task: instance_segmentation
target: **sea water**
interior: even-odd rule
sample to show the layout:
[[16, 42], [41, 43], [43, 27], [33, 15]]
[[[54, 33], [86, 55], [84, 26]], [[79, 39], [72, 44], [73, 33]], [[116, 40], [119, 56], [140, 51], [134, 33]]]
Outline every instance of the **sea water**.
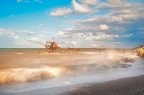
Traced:
[[[68, 68], [67, 69], [62, 76], [57, 77], [53, 78], [48, 78], [44, 80], [35, 81], [20, 83], [13, 84], [9, 84], [1, 85], [0, 88], [0, 95], [25, 95], [25, 93], [33, 91], [40, 92], [35, 94], [38, 95], [43, 92], [40, 91], [44, 89], [47, 89], [46, 93], [49, 95], [51, 95], [48, 93], [54, 94], [56, 94], [54, 95], [64, 92], [62, 91], [70, 90], [73, 88], [88, 84], [105, 82], [107, 81], [119, 79], [123, 78], [136, 76], [143, 75], [144, 73], [144, 60], [137, 56], [133, 55], [125, 55], [125, 57], [127, 57], [134, 60], [134, 61], [131, 62], [121, 63], [121, 60], [115, 60], [116, 58], [115, 56], [113, 60], [113, 58], [110, 54], [110, 58], [108, 53], [108, 55], [102, 54], [103, 55], [98, 55], [94, 53], [86, 53], [85, 55], [81, 57], [82, 56], [73, 57], [71, 57], [76, 59], [69, 59], [69, 62], [71, 61], [71, 64], [68, 64], [64, 65], [64, 68]], [[118, 64], [115, 68], [115, 63], [116, 65], [118, 61], [119, 62]], [[121, 66], [121, 64], [126, 64], [123, 66]], [[66, 60], [68, 60], [67, 58], [63, 57]], [[60, 88], [64, 88], [65, 89], [60, 89]], [[39, 59], [39, 63], [41, 63], [40, 61]], [[37, 72], [36, 72], [34, 73], [39, 73]], [[28, 94], [31, 95], [31, 93]]]

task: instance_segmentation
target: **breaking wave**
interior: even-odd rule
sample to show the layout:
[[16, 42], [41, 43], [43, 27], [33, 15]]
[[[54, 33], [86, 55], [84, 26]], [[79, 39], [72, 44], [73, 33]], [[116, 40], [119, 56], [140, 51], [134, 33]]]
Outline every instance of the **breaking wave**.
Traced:
[[49, 79], [61, 77], [63, 75], [75, 75], [80, 74], [78, 75], [89, 73], [94, 73], [98, 71], [99, 70], [106, 70], [109, 68], [127, 68], [133, 65], [128, 63], [130, 63], [136, 62], [135, 61], [133, 58], [134, 57], [131, 53], [131, 55], [126, 55], [124, 56], [120, 55], [115, 52], [108, 52], [105, 54], [99, 55], [99, 56], [96, 54], [85, 54], [84, 56], [76, 58], [77, 57], [72, 57], [75, 59], [71, 60], [70, 60], [71, 58], [67, 57], [70, 59], [63, 59], [61, 58], [60, 62], [63, 62], [63, 60], [67, 60], [65, 61], [69, 63], [67, 65], [59, 66], [56, 67], [48, 66], [48, 64], [45, 66], [41, 66], [41, 64], [40, 63], [40, 67], [27, 67], [19, 68], [21, 67], [12, 68], [1, 70], [0, 71], [0, 85], [8, 84], [23, 83], [27, 82], [36, 81], [44, 79]]
[[16, 68], [4, 70], [0, 72], [0, 77], [1, 75], [0, 79], [0, 83], [1, 85], [4, 84], [19, 83], [23, 83], [27, 82], [40, 80], [42, 79], [55, 78], [61, 76], [64, 71], [64, 68], [58, 67], [54, 67], [44, 66], [46, 67], [34, 68]]

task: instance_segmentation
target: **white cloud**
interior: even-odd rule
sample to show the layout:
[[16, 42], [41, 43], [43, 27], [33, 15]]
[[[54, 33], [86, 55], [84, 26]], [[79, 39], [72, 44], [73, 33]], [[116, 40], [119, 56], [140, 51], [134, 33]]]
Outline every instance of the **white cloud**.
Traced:
[[[131, 27], [135, 22], [141, 23], [143, 23], [138, 21], [142, 20], [143, 20], [144, 16], [143, 10], [136, 7], [135, 8], [134, 10], [133, 10], [129, 8], [115, 9], [113, 10], [112, 8], [112, 12], [106, 15], [102, 16], [97, 16], [84, 20], [78, 20], [73, 23], [74, 24], [73, 27], [69, 28], [66, 29], [64, 33], [67, 34], [67, 37], [71, 37], [75, 39], [78, 39], [85, 40], [93, 42], [94, 41], [119, 41], [121, 39], [125, 40], [129, 40], [131, 36], [132, 38], [135, 33], [136, 35], [136, 32], [130, 33], [132, 32]], [[106, 30], [108, 31], [103, 31]], [[103, 32], [105, 33], [100, 33]]]
[[94, 40], [113, 40], [115, 38], [119, 38], [120, 36], [116, 34], [107, 34], [103, 32], [98, 32], [100, 33], [96, 33], [98, 34], [96, 35]]
[[56, 9], [49, 14], [52, 16], [62, 16], [67, 15], [72, 13], [72, 10], [69, 8], [59, 8], [57, 9]]
[[132, 20], [141, 19], [139, 18], [144, 18], [144, 15], [143, 10], [134, 10], [122, 9], [124, 10], [120, 10], [112, 12], [109, 16], [107, 16], [106, 20], [107, 18], [107, 22], [115, 22], [122, 23], [126, 23]]
[[29, 42], [22, 39], [17, 39], [19, 40], [15, 40], [14, 44], [18, 47], [26, 48], [30, 47], [28, 48], [33, 47], [33, 46], [34, 45]]
[[88, 6], [85, 6], [87, 5], [77, 3], [75, 0], [72, 0], [72, 2], [73, 8], [76, 13], [87, 13], [91, 12], [91, 11]]
[[5, 29], [1, 29], [0, 27], [0, 35], [2, 35], [6, 33], [7, 31]]
[[122, 5], [123, 4], [123, 0], [107, 0], [108, 3], [112, 5]]
[[[24, 36], [28, 36], [31, 40], [35, 40], [38, 41], [39, 40], [40, 41], [41, 36], [42, 38], [42, 34], [40, 34], [26, 30], [12, 30], [4, 29], [0, 28], [0, 36], [6, 36], [10, 38], [15, 40], [20, 39], [25, 39], [27, 38]], [[23, 38], [21, 37], [25, 37], [25, 38]]]
[[16, 40], [17, 39], [20, 37], [16, 34], [18, 33], [12, 32], [10, 32], [6, 35], [10, 35], [8, 36]]
[[[103, 9], [101, 8], [106, 8], [104, 9], [109, 11], [105, 12], [108, 14], [98, 15], [100, 14], [90, 17], [92, 18], [73, 21], [73, 25], [69, 28], [66, 29], [62, 31], [59, 31], [58, 35], [62, 37], [64, 37], [83, 40], [84, 41], [92, 41], [90, 42], [97, 41], [119, 41], [122, 39], [125, 41], [132, 40], [128, 38], [133, 36], [138, 33], [135, 33], [138, 31], [132, 32], [134, 31], [132, 27], [135, 23], [137, 23], [139, 24], [135, 26], [137, 27], [141, 24], [144, 18], [144, 12], [143, 6], [144, 4], [133, 4], [125, 0], [106, 0], [106, 2], [98, 2], [98, 0], [72, 0], [72, 5], [73, 9], [71, 9], [72, 11], [79, 14], [84, 13], [89, 13], [96, 10], [93, 9], [99, 9], [97, 10], [103, 11]], [[103, 3], [107, 6], [106, 7], [100, 7]], [[89, 17], [88, 15], [87, 17]], [[134, 29], [136, 29], [135, 27]], [[106, 30], [108, 31], [105, 31]]]
[[17, 35], [12, 36], [15, 38], [13, 39], [18, 39], [20, 37]]
[[0, 43], [1, 47], [27, 47], [29, 43], [29, 47], [36, 47], [34, 46], [38, 47], [42, 47], [40, 46], [42, 45], [32, 44], [29, 42], [24, 40], [24, 39], [37, 41], [42, 42], [46, 40], [45, 37], [45, 36], [43, 33], [39, 33], [26, 30], [22, 29], [24, 30], [20, 29], [21, 30], [12, 30], [8, 29], [0, 28], [0, 36], [1, 40]]
[[107, 0], [107, 2], [102, 2], [97, 6], [100, 8], [116, 8], [129, 7], [130, 5], [129, 4], [124, 1], [126, 0]]
[[6, 29], [0, 28], [0, 35], [14, 35], [15, 33]]
[[82, 38], [88, 41], [93, 42], [93, 40], [97, 37], [91, 33], [87, 33], [82, 35], [85, 35], [83, 37], [85, 38]]
[[76, 45], [78, 43], [75, 41], [71, 41], [72, 46], [73, 45]]
[[123, 23], [124, 21], [122, 17], [118, 16], [111, 16], [110, 19], [107, 19], [108, 22], [118, 22]]
[[103, 47], [103, 45], [94, 43], [90, 43], [92, 44], [88, 44], [93, 48], [99, 48]]
[[94, 27], [97, 27], [95, 26], [99, 24], [106, 23], [117, 25], [121, 23], [122, 24], [126, 23], [125, 24], [133, 21], [139, 19], [143, 19], [144, 17], [144, 15], [143, 10], [136, 10], [124, 9], [122, 10], [114, 10], [110, 13], [104, 16], [98, 17], [93, 17], [82, 21], [76, 22], [84, 26], [85, 28], [87, 24], [87, 26], [91, 26], [89, 25], [95, 25]]
[[131, 34], [125, 34], [121, 36], [124, 38], [128, 38], [132, 36], [134, 34], [129, 33]]
[[6, 29], [2, 29], [1, 27], [0, 32], [0, 36], [6, 36], [13, 39], [18, 39], [19, 37], [16, 32], [11, 31]]
[[35, 36], [33, 37], [31, 37], [30, 40], [36, 41], [40, 41], [40, 38]]
[[97, 2], [97, 0], [82, 0], [82, 3], [86, 5], [95, 5]]
[[64, 34], [66, 33], [62, 31], [58, 31], [58, 32], [57, 36], [60, 37], [65, 38], [69, 35]]
[[99, 24], [99, 29], [102, 30], [107, 30], [111, 28], [107, 25], [105, 24], [104, 24], [100, 25]]
[[[76, 0], [72, 0], [71, 4], [72, 2], [72, 9], [70, 8], [59, 8], [54, 10], [49, 14], [52, 16], [62, 16], [67, 15], [72, 13], [81, 14], [89, 13], [93, 12], [92, 9], [94, 6], [95, 5], [96, 5], [98, 0], [80, 0], [78, 3]], [[94, 11], [96, 12], [96, 8]]]
[[86, 32], [74, 33], [70, 32], [72, 33], [67, 34], [70, 36], [66, 36], [69, 38], [70, 37], [74, 39], [85, 40], [92, 42], [98, 40], [112, 40], [116, 38], [120, 38], [124, 37], [122, 38], [127, 37], [131, 35], [121, 35], [121, 36], [117, 34], [108, 34], [104, 32], [98, 32], [94, 34], [95, 33], [89, 32], [84, 33]]
[[59, 31], [58, 34], [59, 35], [64, 35], [64, 32], [63, 31]]
[[141, 7], [144, 5], [142, 4], [133, 4], [131, 3], [127, 0], [108, 0], [105, 2], [101, 2], [96, 6], [101, 9], [101, 8], [108, 9], [120, 9], [120, 10], [124, 8], [128, 9], [131, 8], [132, 9], [137, 6], [138, 7], [142, 6]]

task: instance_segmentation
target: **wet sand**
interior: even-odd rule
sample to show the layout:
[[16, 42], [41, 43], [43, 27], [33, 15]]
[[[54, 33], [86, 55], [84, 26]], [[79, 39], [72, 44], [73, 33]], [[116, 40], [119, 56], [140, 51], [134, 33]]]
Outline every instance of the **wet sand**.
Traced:
[[[86, 84], [83, 86], [78, 85], [80, 86], [75, 85], [71, 86], [67, 86], [54, 88], [49, 88], [34, 90], [24, 92], [14, 93], [13, 94], [11, 93], [10, 95], [144, 95], [144, 75], [140, 76], [126, 78], [115, 80], [103, 83], [98, 83]], [[1, 94], [4, 95], [6, 94]]]
[[93, 84], [88, 86], [85, 86], [75, 90], [68, 92], [67, 92], [64, 94], [62, 95], [144, 95], [144, 74], [143, 76], [139, 76], [135, 77], [127, 78], [116, 80], [104, 83], [97, 84]]

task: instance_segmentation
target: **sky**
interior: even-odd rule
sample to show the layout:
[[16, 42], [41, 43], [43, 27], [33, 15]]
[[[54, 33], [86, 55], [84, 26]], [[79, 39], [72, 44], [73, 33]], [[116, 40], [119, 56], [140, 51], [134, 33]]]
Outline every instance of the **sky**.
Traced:
[[144, 0], [0, 0], [0, 48], [31, 48], [44, 47], [44, 46], [26, 41], [28, 40], [37, 41], [43, 43], [47, 40], [50, 41], [57, 41], [61, 47], [69, 47], [92, 48], [100, 48], [104, 47], [113, 48], [130, 48], [138, 46], [144, 44]]

